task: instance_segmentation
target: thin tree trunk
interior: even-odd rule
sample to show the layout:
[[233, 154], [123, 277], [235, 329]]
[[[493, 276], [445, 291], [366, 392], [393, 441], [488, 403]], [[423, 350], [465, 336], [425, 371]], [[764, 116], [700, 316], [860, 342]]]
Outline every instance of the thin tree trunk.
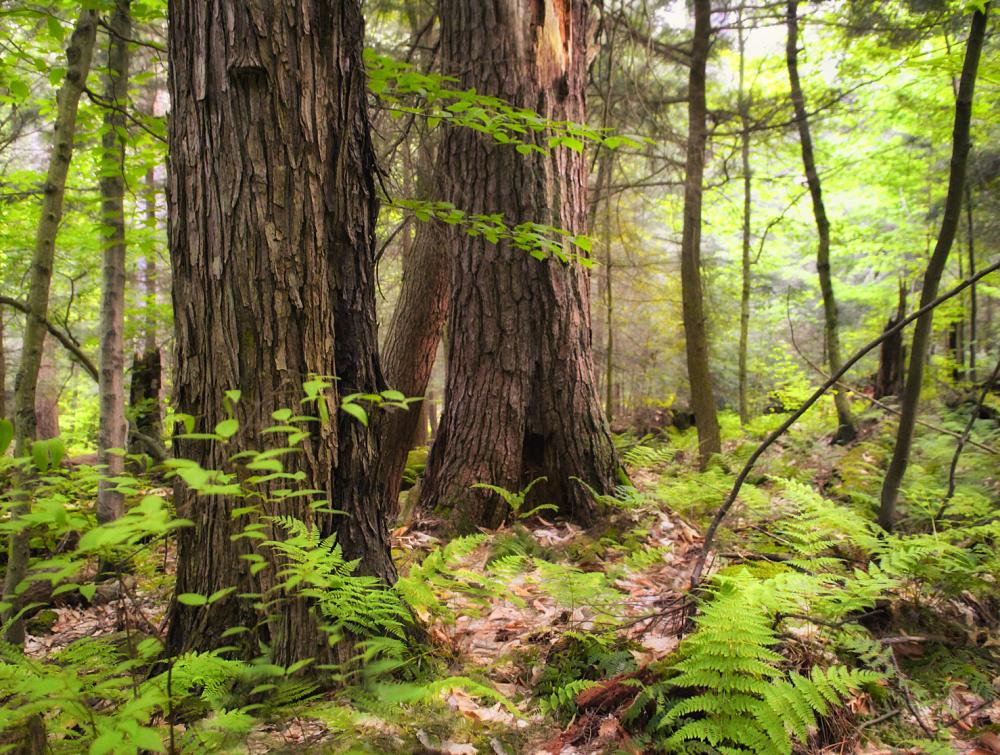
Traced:
[[[125, 264], [126, 252], [124, 195], [125, 125], [125, 110], [127, 106], [129, 67], [128, 41], [131, 37], [130, 0], [117, 0], [109, 25], [109, 43], [105, 97], [112, 107], [105, 114], [102, 138], [102, 167], [100, 185], [102, 200], [104, 258], [101, 309], [101, 351], [99, 385], [100, 406], [98, 456], [108, 478], [118, 476], [124, 471], [124, 458], [109, 449], [124, 449], [127, 442], [127, 425], [125, 415], [124, 365]], [[96, 515], [99, 524], [111, 521], [124, 514], [124, 496], [115, 490], [115, 484], [103, 479], [99, 487]]]
[[[968, 347], [969, 354], [968, 361], [968, 378], [974, 385], [977, 379], [976, 370], [977, 349], [978, 345], [977, 321], [978, 317], [977, 286], [973, 285], [970, 289], [970, 321]], [[967, 181], [965, 189], [965, 202], [967, 226], [968, 272], [970, 277], [976, 274], [975, 236], [974, 220], [971, 188]]]
[[603, 159], [608, 163], [605, 167], [605, 207], [604, 230], [605, 266], [604, 274], [605, 294], [606, 361], [605, 370], [605, 412], [609, 425], [613, 424], [615, 410], [614, 397], [615, 376], [614, 369], [615, 342], [614, 335], [614, 310], [613, 273], [614, 265], [611, 228], [612, 224], [611, 198], [612, 164], [610, 150], [606, 150]]
[[752, 198], [752, 176], [750, 164], [750, 99], [745, 90], [745, 39], [743, 25], [743, 17], [741, 11], [738, 25], [739, 76], [738, 81], [740, 122], [741, 126], [741, 157], [744, 195], [742, 233], [741, 289], [740, 312], [740, 335], [738, 359], [739, 409], [741, 424], [745, 426], [750, 420], [747, 383], [748, 379], [747, 369], [750, 311], [751, 285], [751, 220]]
[[[129, 395], [129, 404], [133, 418], [129, 428], [128, 446], [130, 453], [137, 454], [159, 452], [163, 434], [160, 400], [162, 380], [162, 358], [157, 342], [158, 320], [156, 309], [158, 272], [155, 249], [151, 246], [143, 261], [143, 351], [134, 355], [132, 365]], [[151, 168], [145, 175], [145, 226], [151, 237], [157, 230], [155, 173]], [[157, 449], [149, 449], [147, 438], [157, 442]]]
[[[21, 361], [15, 383], [15, 455], [26, 455], [36, 428], [35, 405], [38, 378], [47, 326], [47, 315], [56, 237], [62, 214], [66, 180], [73, 152], [78, 106], [90, 67], [96, 35], [97, 11], [83, 10], [80, 15], [67, 47], [67, 70], [57, 96], [56, 119], [41, 211], [30, 269], [30, 287]], [[4, 601], [14, 606], [2, 615], [5, 619], [18, 610], [15, 589], [28, 573], [30, 531], [25, 529], [10, 537], [7, 570], [4, 583]], [[11, 625], [6, 634], [7, 641], [19, 645], [24, 641], [23, 623], [19, 621]], [[10, 512], [14, 520], [28, 513], [28, 502], [22, 499]]]
[[[448, 305], [449, 267], [444, 234], [439, 221], [418, 222], [412, 243], [403, 255], [403, 278], [399, 299], [391, 319], [383, 347], [383, 367], [388, 385], [409, 397], [424, 396], [432, 373], [444, 325]], [[415, 407], [407, 411], [397, 411], [382, 418], [381, 428], [380, 487], [392, 511], [396, 510], [403, 474], [408, 454], [417, 442], [424, 407]], [[434, 169], [434, 150], [423, 145], [419, 159], [418, 194], [423, 199], [433, 198], [431, 173]]]
[[39, 440], [56, 438], [60, 435], [59, 414], [59, 402], [62, 386], [59, 377], [53, 340], [50, 335], [46, 334], [43, 340], [42, 357], [38, 372], [34, 411], [35, 421], [34, 439]]
[[703, 180], [707, 137], [706, 116], [706, 69], [711, 40], [711, 0], [694, 0], [695, 21], [688, 94], [688, 124], [681, 261], [682, 303], [691, 404], [698, 433], [700, 465], [704, 468], [713, 454], [721, 452], [721, 439], [709, 360], [709, 349], [701, 267], [701, 237]]
[[[974, 11], [956, 100], [949, 182], [941, 227], [934, 250], [925, 272], [921, 294], [921, 307], [935, 299], [960, 220], [969, 149], [973, 98], [979, 62], [991, 3], [986, 2], [984, 12]], [[879, 522], [887, 531], [893, 528], [900, 486], [908, 464], [923, 377], [925, 359], [933, 330], [933, 310], [918, 319], [915, 326], [896, 442], [881, 492]]]
[[[300, 498], [265, 505], [265, 513], [295, 516], [314, 524], [322, 537], [335, 532], [346, 559], [359, 559], [361, 572], [394, 581], [385, 503], [377, 496], [377, 434], [345, 412], [334, 412], [344, 394], [383, 391], [375, 327], [374, 228], [378, 209], [363, 57], [364, 23], [359, 0], [176, 0], [171, 5], [169, 36], [171, 113], [169, 183], [170, 233], [177, 354], [175, 385], [178, 410], [197, 417], [199, 431], [209, 431], [227, 416], [222, 401], [225, 391], [242, 391], [235, 412], [241, 430], [226, 444], [177, 438], [176, 455], [219, 470], [235, 452], [263, 448], [271, 437], [260, 432], [276, 423], [271, 414], [281, 408], [298, 409], [304, 383], [317, 375], [335, 379], [325, 397], [332, 419], [312, 422], [297, 455], [284, 457], [286, 471], [303, 473], [302, 487], [322, 491], [339, 514], [315, 512]], [[223, 631], [239, 625], [253, 630], [236, 639], [245, 654], [257, 655], [257, 639], [268, 643], [277, 664], [303, 658], [329, 659], [333, 652], [308, 601], [286, 595], [262, 626], [254, 601], [237, 594], [269, 591], [274, 585], [274, 566], [252, 578], [242, 557], [254, 549], [250, 539], [232, 540], [253, 517], [232, 520], [232, 510], [245, 502], [224, 496], [198, 497], [179, 485], [176, 496], [178, 514], [194, 523], [178, 532], [177, 592], [209, 593], [235, 585], [237, 593], [202, 607], [172, 604], [168, 643], [171, 652], [233, 644]]]
[[[798, 70], [798, 0], [789, 0], [787, 7], [787, 24], [788, 30], [786, 52], [791, 94], [800, 141], [803, 165], [812, 201], [818, 235], [817, 268], [823, 302], [825, 321], [825, 342], [830, 373], [837, 372], [842, 364], [837, 306], [833, 286], [830, 256], [830, 225], [822, 195], [821, 183], [815, 160], [809, 121]], [[853, 439], [857, 433], [856, 422], [851, 412], [848, 395], [845, 391], [835, 389], [834, 398], [838, 419], [837, 442], [844, 443]]]
[[[453, 526], [461, 532], [500, 524], [509, 512], [499, 496], [470, 486], [482, 482], [517, 490], [539, 476], [548, 481], [532, 490], [533, 500], [555, 503], [564, 515], [587, 524], [596, 512], [588, 491], [574, 477], [603, 493], [614, 489], [619, 465], [597, 388], [593, 363], [588, 274], [581, 265], [550, 259], [539, 261], [504, 240], [495, 245], [449, 226], [447, 243], [452, 252], [446, 390], [443, 421], [430, 457], [421, 495], [423, 505], [437, 505], [449, 512]], [[459, 77], [459, 86], [503, 98], [558, 121], [585, 121], [587, 1], [581, 0], [500, 0], [494, 4], [471, 0], [439, 0], [443, 72]], [[533, 221], [557, 226], [577, 235], [585, 229], [587, 209], [584, 155], [562, 148], [542, 154], [523, 155], [465, 128], [445, 131], [438, 162], [448, 176], [447, 198], [469, 213], [501, 213], [509, 225]]]
[[6, 376], [7, 372], [6, 353], [4, 341], [4, 322], [3, 313], [0, 311], [0, 419], [7, 419], [6, 392]]

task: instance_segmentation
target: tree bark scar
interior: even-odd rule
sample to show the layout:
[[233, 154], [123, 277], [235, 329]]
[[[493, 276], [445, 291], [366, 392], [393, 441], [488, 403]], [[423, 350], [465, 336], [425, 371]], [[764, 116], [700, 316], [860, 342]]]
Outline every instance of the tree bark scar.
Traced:
[[568, 6], [573, 0], [535, 0], [538, 23], [536, 27], [536, 56], [540, 84], [544, 85], [554, 82], [554, 87], [561, 100], [568, 96], [567, 69], [571, 58], [570, 17], [571, 10]]

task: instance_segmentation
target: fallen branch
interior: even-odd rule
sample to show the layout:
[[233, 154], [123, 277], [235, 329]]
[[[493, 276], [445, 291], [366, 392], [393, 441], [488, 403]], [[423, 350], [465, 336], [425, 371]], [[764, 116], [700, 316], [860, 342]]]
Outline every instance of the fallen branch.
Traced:
[[[77, 346], [69, 335], [46, 318], [42, 318], [42, 322], [50, 333], [69, 351], [71, 355], [88, 373], [96, 382], [99, 378], [98, 369], [88, 356]], [[25, 314], [30, 316], [29, 308], [25, 303], [13, 298], [0, 295], [0, 305], [7, 305], [16, 309]]]
[[[916, 424], [960, 440], [959, 449], [965, 442], [995, 456], [1000, 455], [1000, 451], [984, 444], [971, 440], [967, 436], [921, 419], [915, 419]], [[860, 389], [842, 381], [837, 381], [835, 386], [870, 402], [885, 411], [896, 416], [901, 416], [900, 411], [866, 394]], [[809, 359], [798, 346], [795, 336], [794, 328], [790, 317], [790, 313], [786, 303], [786, 318], [793, 347], [796, 352], [811, 369], [825, 379], [829, 379], [829, 374]], [[994, 381], [997, 376], [994, 372]], [[991, 384], [987, 382], [987, 388]], [[985, 393], [982, 399], [985, 400]]]
[[1000, 261], [998, 261], [922, 307], [870, 342], [850, 357], [837, 372], [828, 379], [809, 398], [757, 447], [746, 463], [737, 477], [729, 494], [713, 519], [706, 533], [702, 550], [692, 572], [690, 583], [692, 588], [697, 587], [700, 582], [705, 563], [717, 530], [734, 504], [744, 483], [758, 460], [769, 447], [775, 442], [857, 363], [866, 355], [880, 345], [884, 340], [925, 314], [957, 295], [974, 283], [1000, 269]]

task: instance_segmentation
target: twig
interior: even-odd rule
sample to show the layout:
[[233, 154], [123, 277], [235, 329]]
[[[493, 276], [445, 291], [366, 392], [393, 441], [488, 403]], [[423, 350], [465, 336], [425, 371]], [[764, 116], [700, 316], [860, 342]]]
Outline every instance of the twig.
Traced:
[[1000, 261], [998, 261], [927, 304], [880, 335], [849, 358], [840, 369], [819, 388], [787, 419], [760, 444], [747, 461], [735, 481], [729, 495], [714, 517], [706, 533], [702, 550], [692, 572], [690, 583], [692, 588], [697, 587], [700, 582], [705, 563], [717, 530], [735, 502], [744, 483], [756, 463], [766, 450], [776, 441], [800, 418], [835, 384], [858, 362], [886, 339], [926, 313], [965, 290], [970, 285], [1000, 269]]
[[[88, 373], [96, 382], [99, 376], [98, 369], [91, 359], [74, 343], [72, 338], [46, 318], [42, 318], [42, 322], [51, 334], [70, 352], [73, 357]], [[0, 295], [0, 305], [8, 305], [31, 317], [30, 310], [26, 304], [14, 298]]]
[[1000, 359], [984, 386], [978, 402], [974, 408], [956, 447], [949, 470], [948, 489], [941, 507], [934, 519], [935, 523], [943, 515], [948, 503], [954, 495], [956, 486], [956, 472], [959, 459], [966, 443], [980, 447], [980, 444], [970, 440], [971, 431], [978, 416], [981, 411], [986, 399], [1000, 375]]

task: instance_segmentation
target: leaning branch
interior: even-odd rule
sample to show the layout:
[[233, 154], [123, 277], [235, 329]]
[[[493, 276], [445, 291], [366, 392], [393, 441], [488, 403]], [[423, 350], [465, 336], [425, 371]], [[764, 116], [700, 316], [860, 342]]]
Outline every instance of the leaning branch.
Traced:
[[[47, 319], [43, 317], [42, 322], [50, 333], [69, 351], [71, 355], [87, 372], [96, 382], [99, 378], [99, 373], [97, 367], [89, 357], [75, 344], [70, 336]], [[30, 314], [29, 308], [25, 303], [10, 297], [0, 295], [0, 305], [7, 305], [25, 314]]]
[[919, 318], [960, 293], [974, 283], [1000, 269], [1000, 260], [930, 302], [883, 333], [854, 354], [829, 378], [778, 428], [769, 435], [754, 451], [737, 477], [725, 501], [714, 517], [706, 533], [702, 550], [692, 572], [690, 582], [691, 588], [698, 587], [716, 532], [734, 504], [744, 483], [758, 460], [768, 448], [772, 445], [857, 363], [889, 337]]

